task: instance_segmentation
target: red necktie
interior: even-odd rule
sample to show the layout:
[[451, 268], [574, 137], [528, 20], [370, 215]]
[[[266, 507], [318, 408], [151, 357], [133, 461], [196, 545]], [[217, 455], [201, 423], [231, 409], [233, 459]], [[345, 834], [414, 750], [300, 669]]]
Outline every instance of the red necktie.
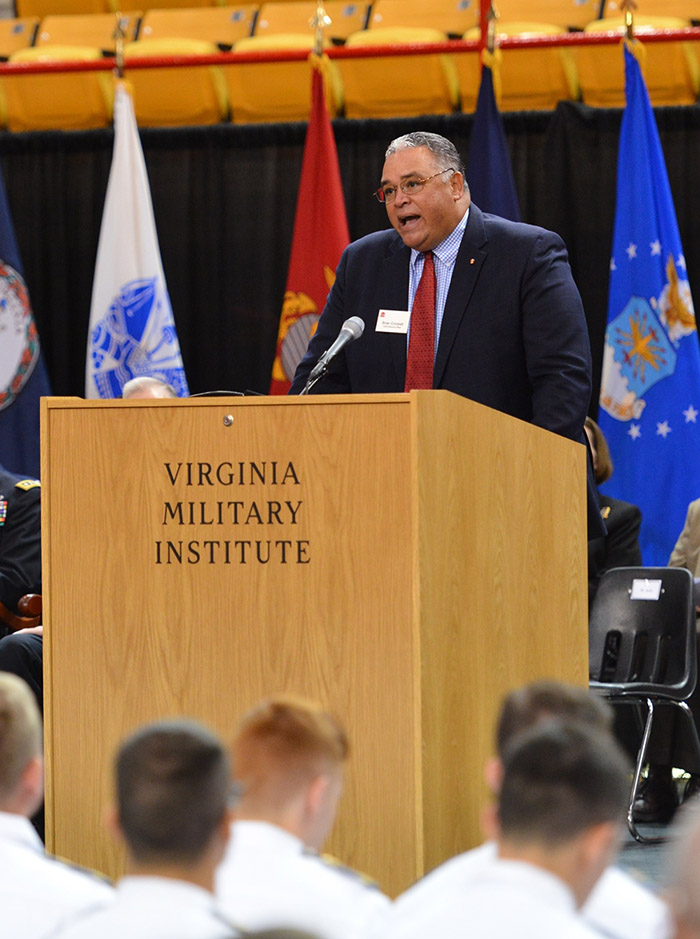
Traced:
[[404, 391], [416, 389], [431, 389], [433, 384], [435, 318], [436, 282], [432, 250], [424, 253], [424, 263], [422, 275], [414, 299], [410, 320], [410, 334], [408, 350]]

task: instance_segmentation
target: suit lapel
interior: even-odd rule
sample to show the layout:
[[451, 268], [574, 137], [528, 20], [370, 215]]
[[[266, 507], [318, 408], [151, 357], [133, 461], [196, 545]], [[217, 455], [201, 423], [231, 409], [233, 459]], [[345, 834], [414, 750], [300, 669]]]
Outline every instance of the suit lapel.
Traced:
[[[408, 299], [408, 282], [410, 255], [410, 249], [405, 246], [397, 234], [395, 240], [389, 246], [382, 270], [382, 274], [378, 296], [379, 306], [376, 311], [370, 311], [370, 317], [375, 317], [375, 322], [366, 324], [374, 330], [379, 309], [406, 310]], [[396, 372], [396, 381], [403, 390], [406, 366], [406, 336], [402, 334], [385, 335], [386, 345], [390, 350], [391, 361]]]
[[467, 224], [456, 260], [447, 297], [440, 333], [434, 372], [434, 387], [439, 387], [442, 380], [451, 349], [467, 307], [481, 267], [487, 255], [485, 248], [487, 240], [482, 212], [472, 203]]

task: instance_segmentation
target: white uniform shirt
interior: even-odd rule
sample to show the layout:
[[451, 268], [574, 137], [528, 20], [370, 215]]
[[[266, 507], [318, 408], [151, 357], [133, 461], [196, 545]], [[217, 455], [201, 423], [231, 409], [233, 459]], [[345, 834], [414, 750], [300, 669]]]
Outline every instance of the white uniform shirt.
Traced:
[[275, 825], [266, 822], [245, 820], [235, 822], [224, 859], [218, 870], [216, 893], [222, 909], [241, 929], [252, 930], [287, 927], [319, 934], [324, 939], [368, 939], [383, 925], [390, 903], [388, 898], [354, 871], [335, 866], [307, 849], [301, 840]]
[[[671, 929], [668, 907], [662, 900], [619, 868], [610, 867], [603, 874], [579, 914], [583, 921], [599, 935], [616, 939], [670, 939]], [[429, 920], [430, 911], [439, 910], [445, 903], [462, 896], [466, 887], [485, 865], [496, 859], [496, 844], [491, 842], [452, 858], [428, 874], [398, 898], [393, 907], [389, 935], [393, 939], [423, 939], [427, 933], [422, 931]]]
[[217, 909], [213, 895], [204, 889], [191, 883], [169, 878], [146, 876], [125, 876], [117, 885], [115, 900], [110, 906], [92, 914], [74, 917], [57, 935], [61, 939], [236, 939], [240, 934]]
[[0, 939], [41, 939], [51, 934], [64, 919], [86, 909], [96, 909], [111, 902], [114, 895], [113, 888], [95, 876], [66, 864], [46, 854], [44, 847], [28, 819], [16, 814], [0, 812]]

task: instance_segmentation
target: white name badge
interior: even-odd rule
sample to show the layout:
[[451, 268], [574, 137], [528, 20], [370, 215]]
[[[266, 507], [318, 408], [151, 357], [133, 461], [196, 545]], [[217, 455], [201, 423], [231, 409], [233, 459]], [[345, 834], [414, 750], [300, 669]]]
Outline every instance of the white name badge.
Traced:
[[662, 580], [652, 579], [638, 579], [634, 578], [632, 584], [631, 599], [644, 600], [651, 600], [655, 601], [659, 600], [662, 584]]
[[410, 311], [394, 310], [386, 310], [380, 309], [378, 314], [375, 331], [380, 332], [393, 333], [406, 335], [408, 332], [408, 328], [410, 317]]

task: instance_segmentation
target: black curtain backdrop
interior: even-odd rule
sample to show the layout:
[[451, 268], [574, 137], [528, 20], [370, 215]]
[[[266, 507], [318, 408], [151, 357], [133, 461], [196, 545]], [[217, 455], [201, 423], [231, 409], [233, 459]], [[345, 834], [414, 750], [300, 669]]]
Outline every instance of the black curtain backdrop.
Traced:
[[[142, 130], [142, 135], [164, 267], [191, 392], [223, 388], [267, 391], [285, 285], [306, 124], [230, 126]], [[0, 157], [22, 258], [54, 394], [82, 395], [92, 279], [112, 148], [112, 130], [58, 133], [0, 134]], [[617, 146], [622, 112], [563, 102], [554, 113], [516, 113], [503, 116], [524, 220], [560, 232], [566, 243], [588, 318], [596, 384], [590, 412], [595, 414], [607, 308], [608, 274], [614, 216]], [[384, 208], [371, 196], [379, 181], [385, 147], [395, 135], [422, 128], [449, 136], [467, 159], [473, 116], [459, 115], [402, 120], [334, 121], [334, 125], [352, 239], [387, 225]], [[656, 110], [693, 293], [700, 305], [700, 183], [700, 106]], [[317, 181], [322, 197], [324, 180]]]

